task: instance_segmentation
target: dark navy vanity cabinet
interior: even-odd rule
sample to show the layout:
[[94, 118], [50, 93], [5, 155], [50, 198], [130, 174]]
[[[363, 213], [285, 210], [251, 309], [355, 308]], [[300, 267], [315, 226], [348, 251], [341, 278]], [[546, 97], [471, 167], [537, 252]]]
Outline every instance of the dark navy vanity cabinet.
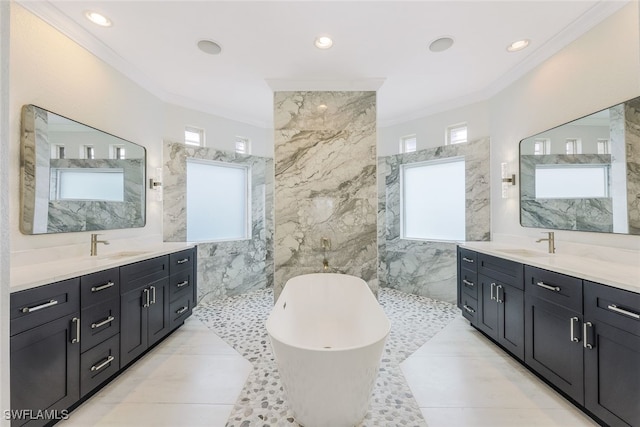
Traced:
[[458, 303], [463, 315], [475, 327], [522, 362], [527, 367], [603, 425], [618, 426], [640, 426], [640, 294], [500, 258], [458, 247]]
[[23, 415], [12, 420], [12, 426], [40, 426], [54, 423], [67, 414], [67, 410], [76, 406], [125, 369], [128, 365], [179, 326], [191, 313], [196, 301], [196, 247], [177, 252], [14, 293], [10, 297], [10, 341], [11, 409]]

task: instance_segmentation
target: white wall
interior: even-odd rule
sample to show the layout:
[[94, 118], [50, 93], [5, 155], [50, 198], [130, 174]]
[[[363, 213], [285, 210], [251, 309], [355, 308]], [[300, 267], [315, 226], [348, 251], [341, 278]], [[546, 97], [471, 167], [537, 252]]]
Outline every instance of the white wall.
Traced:
[[[497, 234], [517, 235], [525, 237], [540, 237], [541, 230], [521, 227], [519, 223], [519, 204], [516, 190], [510, 199], [502, 199], [500, 192], [500, 162], [509, 162], [511, 169], [516, 171], [518, 167], [518, 146], [521, 139], [572, 120], [640, 95], [640, 38], [638, 2], [631, 2], [626, 6], [491, 99], [490, 104], [492, 155], [492, 233]], [[615, 247], [640, 249], [640, 236], [636, 236], [564, 231], [555, 231], [559, 248], [562, 242], [587, 243]]]
[[251, 139], [251, 155], [273, 158], [274, 146], [273, 142], [274, 134], [272, 129], [266, 129], [227, 119], [194, 110], [167, 104], [165, 107], [164, 136], [168, 141], [175, 142], [184, 141], [184, 134], [185, 126], [193, 126], [205, 130], [205, 146], [226, 151], [235, 151], [235, 137], [239, 136]]
[[[9, 360], [9, 293], [8, 288], [9, 280], [10, 256], [9, 217], [8, 213], [9, 203], [8, 171], [9, 133], [8, 119], [9, 91], [9, 34], [10, 20], [9, 2], [0, 1], [0, 8], [0, 313], [3, 313], [0, 317], [0, 410], [10, 409], [9, 384], [9, 363], [5, 362]], [[10, 426], [9, 421], [1, 417], [0, 426]]]
[[489, 103], [485, 101], [472, 104], [452, 110], [439, 113], [426, 117], [387, 127], [378, 128], [378, 135], [377, 156], [384, 156], [399, 154], [399, 142], [402, 137], [413, 134], [417, 136], [417, 150], [440, 146], [445, 144], [446, 127], [466, 121], [468, 129], [468, 142], [489, 136]]

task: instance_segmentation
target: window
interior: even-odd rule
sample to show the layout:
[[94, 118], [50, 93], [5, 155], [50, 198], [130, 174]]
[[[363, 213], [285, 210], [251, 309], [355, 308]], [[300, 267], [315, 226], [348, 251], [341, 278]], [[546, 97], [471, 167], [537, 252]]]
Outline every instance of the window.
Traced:
[[610, 145], [610, 141], [607, 139], [598, 139], [597, 142], [597, 154], [611, 154]]
[[535, 198], [604, 198], [608, 197], [608, 166], [599, 164], [594, 165], [588, 164], [581, 164], [575, 165], [568, 164], [564, 165], [537, 165], [535, 171]]
[[95, 150], [94, 146], [90, 145], [83, 145], [81, 148], [80, 158], [87, 159], [95, 159]]
[[65, 146], [60, 144], [57, 144], [52, 146], [51, 153], [51, 158], [54, 159], [64, 159], [65, 157]]
[[124, 173], [123, 169], [110, 168], [111, 169], [91, 168], [84, 169], [82, 168], [64, 169], [60, 168], [54, 170], [56, 181], [56, 191], [55, 198], [59, 200], [87, 200], [110, 201], [124, 201]]
[[581, 154], [582, 152], [581, 140], [576, 138], [569, 138], [567, 139], [566, 140], [566, 154], [571, 155], [577, 154]]
[[400, 153], [404, 153], [415, 152], [417, 147], [417, 139], [415, 133], [414, 135], [410, 135], [402, 137], [400, 140]]
[[454, 144], [463, 143], [467, 142], [467, 126], [465, 122], [460, 124], [454, 125], [447, 127], [446, 134], [446, 145]]
[[205, 135], [203, 129], [187, 126], [185, 129], [185, 144], [195, 146], [204, 146], [204, 140]]
[[452, 240], [465, 240], [465, 162], [463, 158], [452, 158], [450, 159], [433, 161], [402, 165], [401, 170], [401, 192], [402, 238], [409, 239]]
[[534, 155], [545, 155], [550, 154], [550, 139], [542, 138], [536, 138], [534, 141]]
[[122, 145], [110, 145], [110, 158], [122, 160], [125, 159], [125, 153], [126, 155], [125, 147]]
[[249, 167], [233, 164], [201, 160], [187, 159], [187, 241], [218, 241], [246, 239], [250, 238], [250, 198]]
[[236, 153], [243, 154], [251, 154], [251, 143], [250, 139], [244, 137], [238, 136], [237, 136], [235, 140], [235, 149]]

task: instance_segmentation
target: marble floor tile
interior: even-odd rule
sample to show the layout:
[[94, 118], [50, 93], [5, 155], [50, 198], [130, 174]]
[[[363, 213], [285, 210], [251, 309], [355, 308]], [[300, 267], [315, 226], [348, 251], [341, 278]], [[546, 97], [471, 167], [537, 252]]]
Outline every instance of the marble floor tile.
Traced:
[[599, 425], [579, 411], [572, 409], [557, 409], [517, 408], [421, 408], [428, 427], [450, 427], [454, 426], [469, 427], [590, 427]]

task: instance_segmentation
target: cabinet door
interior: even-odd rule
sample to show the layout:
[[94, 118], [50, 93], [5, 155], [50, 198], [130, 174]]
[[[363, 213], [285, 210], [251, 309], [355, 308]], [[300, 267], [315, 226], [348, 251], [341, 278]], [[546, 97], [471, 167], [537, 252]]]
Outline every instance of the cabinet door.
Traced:
[[587, 329], [587, 343], [593, 347], [584, 349], [585, 371], [585, 407], [606, 423], [612, 426], [640, 426], [640, 404], [639, 400], [640, 392], [640, 337], [602, 322], [598, 322]]
[[164, 337], [170, 331], [169, 300], [169, 279], [165, 278], [150, 284], [149, 288], [150, 296], [150, 304], [148, 308], [148, 346], [152, 345]]
[[498, 336], [498, 305], [496, 301], [496, 291], [497, 285], [494, 280], [482, 275], [478, 275], [478, 299], [477, 326], [479, 329], [496, 340]]
[[519, 289], [503, 284], [499, 284], [496, 290], [496, 296], [499, 306], [498, 320], [499, 320], [497, 340], [501, 345], [519, 359], [524, 361], [524, 292]]
[[[79, 366], [80, 344], [72, 341], [78, 338], [77, 332], [79, 328], [79, 313], [75, 313], [12, 336], [10, 342], [11, 408], [17, 410], [31, 410], [35, 413], [39, 410], [65, 410], [79, 399]], [[29, 427], [43, 425], [49, 420], [35, 420], [28, 423]], [[24, 425], [26, 420], [14, 420], [12, 426]]]
[[580, 331], [582, 324], [582, 315], [569, 309], [525, 293], [525, 363], [533, 370], [537, 372], [576, 401], [582, 405], [584, 401], [583, 380], [583, 356], [582, 339]]
[[124, 367], [148, 348], [147, 319], [148, 311], [146, 307], [147, 298], [150, 298], [149, 290], [145, 288], [139, 288], [123, 294], [121, 297], [120, 320], [121, 318], [120, 345], [120, 359], [121, 367]]

